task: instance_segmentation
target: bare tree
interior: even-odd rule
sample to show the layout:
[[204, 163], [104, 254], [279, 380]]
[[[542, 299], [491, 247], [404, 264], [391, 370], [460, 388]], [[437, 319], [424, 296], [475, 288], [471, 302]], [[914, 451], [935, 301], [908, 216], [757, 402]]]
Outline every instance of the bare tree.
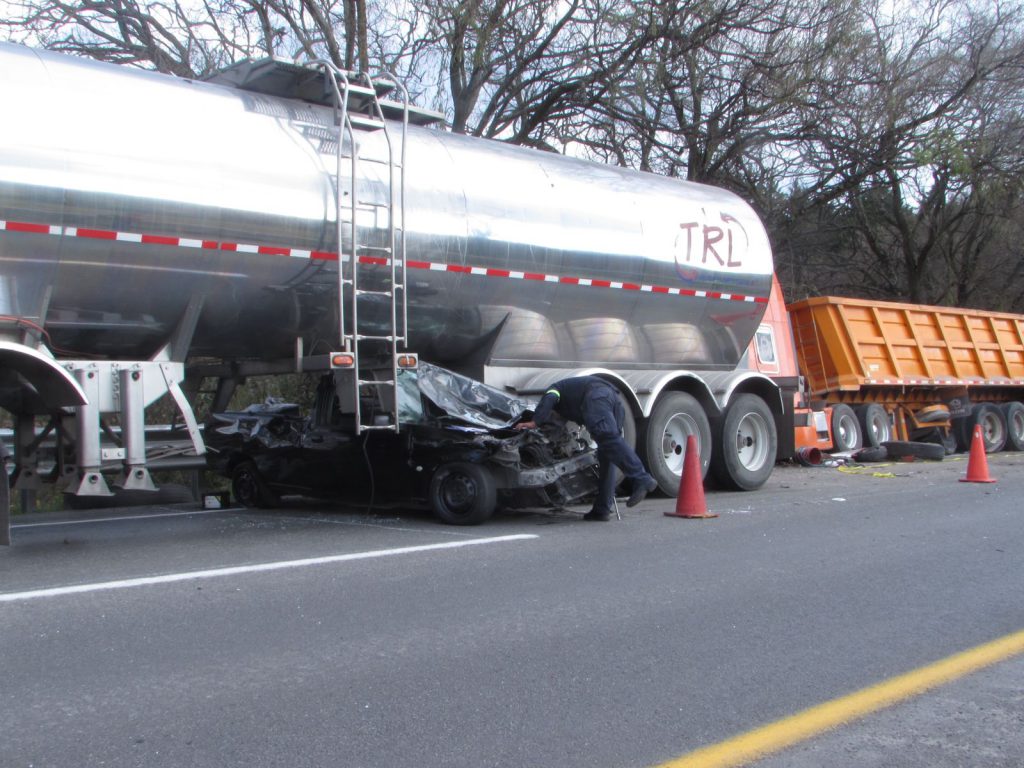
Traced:
[[[996, 133], [978, 130], [986, 108], [977, 104], [977, 95], [997, 84], [1005, 97], [1009, 82], [1018, 90], [1024, 67], [1021, 8], [974, 7], [969, 0], [926, 0], [887, 22], [879, 7], [870, 12], [864, 34], [850, 41], [845, 89], [829, 89], [812, 109], [816, 131], [803, 145], [803, 159], [813, 178], [813, 191], [819, 204], [834, 200], [843, 202], [854, 237], [845, 239], [851, 249], [839, 251], [861, 294], [927, 303], [952, 299], [948, 286], [952, 276], [946, 267], [954, 251], [964, 257], [963, 245], [954, 245], [966, 230], [995, 215], [986, 191], [996, 181], [991, 143]], [[962, 286], [955, 300], [967, 301], [966, 260], [958, 266]], [[1005, 155], [1010, 145], [1003, 144], [999, 151]]]
[[822, 64], [847, 22], [845, 5], [823, 1], [812, 3], [790, 1], [732, 0], [673, 2], [655, 0], [640, 4], [641, 12], [621, 22], [633, 25], [637, 35], [648, 29], [655, 34], [642, 59], [599, 105], [600, 118], [578, 135], [583, 143], [600, 155], [663, 174], [724, 184], [749, 193], [770, 174], [775, 159], [786, 156], [785, 144], [801, 139], [805, 114], [795, 108], [823, 69]]
[[326, 58], [347, 69], [369, 69], [367, 13], [366, 0], [345, 0], [343, 5], [315, 0], [205, 0], [200, 4], [175, 1], [141, 4], [133, 0], [93, 0], [83, 3], [58, 0], [23, 0], [9, 3], [10, 17], [0, 22], [9, 39], [37, 44], [50, 49], [114, 63], [140, 66], [186, 77], [201, 77], [243, 58], [276, 55], [291, 58]]

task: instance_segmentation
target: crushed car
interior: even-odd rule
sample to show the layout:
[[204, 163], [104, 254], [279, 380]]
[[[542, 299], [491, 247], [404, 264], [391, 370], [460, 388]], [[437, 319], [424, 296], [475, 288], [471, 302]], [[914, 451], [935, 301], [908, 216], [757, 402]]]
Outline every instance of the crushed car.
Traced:
[[429, 508], [445, 523], [461, 525], [482, 524], [499, 508], [556, 507], [579, 502], [596, 491], [598, 464], [591, 443], [564, 423], [537, 430], [515, 430], [514, 425], [528, 412], [528, 404], [495, 388], [423, 361], [418, 368], [399, 372], [399, 431], [365, 431], [356, 436], [352, 414], [342, 413], [334, 377], [329, 373], [320, 380], [310, 414], [304, 414], [298, 405], [271, 400], [236, 411], [216, 413], [206, 431], [208, 467], [231, 479], [234, 500], [249, 507], [276, 507], [284, 495], [297, 495], [362, 503], [395, 502]]

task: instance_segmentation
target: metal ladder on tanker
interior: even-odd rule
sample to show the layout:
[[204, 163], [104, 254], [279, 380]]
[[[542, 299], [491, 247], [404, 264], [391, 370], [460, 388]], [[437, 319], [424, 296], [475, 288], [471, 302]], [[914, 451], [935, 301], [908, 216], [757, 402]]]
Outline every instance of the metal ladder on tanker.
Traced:
[[[400, 349], [407, 345], [407, 292], [404, 221], [405, 215], [405, 153], [409, 115], [408, 91], [396, 78], [376, 79], [364, 76], [365, 84], [351, 83], [347, 73], [326, 62], [321, 63], [334, 90], [338, 132], [336, 174], [339, 338], [343, 349], [351, 358], [356, 434], [372, 430], [399, 431], [398, 402], [398, 381]], [[381, 104], [378, 86], [397, 87], [402, 93], [402, 128], [400, 157], [396, 159], [394, 143]], [[360, 163], [381, 163], [387, 166], [385, 202], [359, 201]], [[365, 333], [360, 324], [360, 304], [362, 300], [387, 300], [389, 320], [383, 332]], [[388, 223], [383, 245], [360, 244], [358, 220], [360, 212], [372, 211], [374, 224], [382, 211]], [[386, 160], [360, 157], [355, 128], [357, 124], [361, 129], [382, 131], [387, 152]], [[342, 189], [343, 163], [350, 162], [349, 217], [349, 250], [345, 252], [345, 227]], [[383, 420], [363, 424], [363, 404], [368, 393], [379, 407], [388, 404]], [[385, 268], [375, 270], [376, 283], [370, 288], [360, 286], [361, 264]], [[362, 352], [369, 345], [388, 349], [388, 365], [380, 366], [380, 356], [367, 361]], [[346, 329], [345, 290], [351, 290], [351, 329]], [[358, 100], [370, 114], [353, 114], [352, 103]], [[349, 139], [349, 155], [345, 155], [345, 136]]]

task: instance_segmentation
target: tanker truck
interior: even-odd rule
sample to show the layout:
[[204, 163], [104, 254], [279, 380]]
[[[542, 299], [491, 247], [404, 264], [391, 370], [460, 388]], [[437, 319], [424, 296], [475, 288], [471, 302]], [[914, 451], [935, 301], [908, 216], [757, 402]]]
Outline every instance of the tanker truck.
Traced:
[[[687, 435], [695, 434], [702, 470], [739, 489], [757, 489], [772, 473], [784, 403], [772, 378], [740, 363], [765, 311], [772, 283], [772, 256], [764, 227], [748, 204], [721, 189], [444, 131], [438, 113], [413, 107], [396, 78], [353, 75], [324, 62], [244, 61], [202, 82], [0, 43], [0, 94], [10, 113], [0, 127], [0, 405], [9, 415], [11, 488], [26, 491], [51, 481], [73, 496], [108, 496], [115, 489], [154, 491], [151, 469], [201, 461], [206, 447], [194, 407], [203, 382], [216, 381], [210, 410], [224, 410], [234, 387], [248, 376], [333, 371], [339, 399], [358, 431], [401, 430], [398, 374], [423, 359], [529, 401], [561, 377], [591, 372], [615, 384], [627, 408], [626, 432], [665, 494], [677, 494]], [[157, 401], [175, 403], [186, 440], [183, 455], [161, 456], [146, 422], [147, 409]], [[40, 447], [49, 439], [66, 447], [52, 467], [40, 465]], [[3, 534], [7, 533], [8, 499], [3, 498]]]

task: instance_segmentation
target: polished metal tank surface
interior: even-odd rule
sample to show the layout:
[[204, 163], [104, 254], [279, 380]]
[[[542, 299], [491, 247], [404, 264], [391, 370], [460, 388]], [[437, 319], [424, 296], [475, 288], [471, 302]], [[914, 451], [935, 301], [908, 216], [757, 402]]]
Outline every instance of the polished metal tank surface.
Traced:
[[[0, 125], [0, 314], [43, 324], [58, 355], [145, 358], [157, 352], [192, 306], [202, 308], [189, 356], [281, 358], [292, 354], [298, 336], [309, 354], [338, 347], [335, 140], [332, 108], [0, 43], [0, 95], [10, 114]], [[728, 369], [736, 365], [760, 321], [771, 286], [772, 260], [765, 230], [749, 205], [724, 190], [412, 125], [407, 134], [405, 220], [394, 222], [406, 238], [410, 349], [440, 364], [538, 365]], [[379, 243], [387, 230], [385, 141], [382, 131], [358, 131], [359, 242]], [[359, 323], [376, 322], [372, 305], [362, 304]], [[371, 264], [359, 267], [369, 283], [382, 268]], [[350, 179], [342, 178], [342, 207], [348, 211]]]

